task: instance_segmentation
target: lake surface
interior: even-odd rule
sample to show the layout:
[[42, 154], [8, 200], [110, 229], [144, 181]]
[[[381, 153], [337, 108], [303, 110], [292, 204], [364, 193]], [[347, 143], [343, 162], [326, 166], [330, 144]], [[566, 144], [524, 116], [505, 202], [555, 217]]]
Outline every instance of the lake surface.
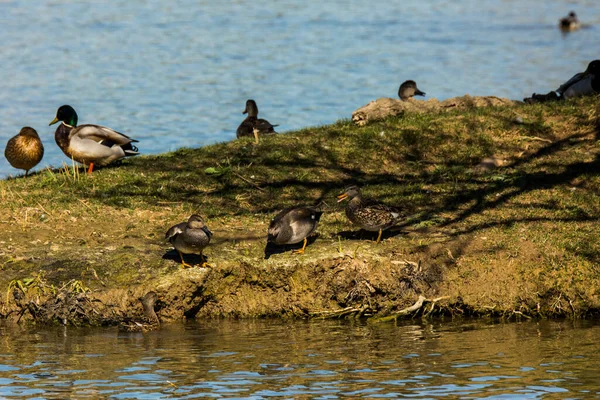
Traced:
[[[78, 111], [80, 124], [95, 123], [111, 127], [138, 139], [141, 152], [149, 154], [231, 140], [241, 120], [246, 98], [256, 99], [262, 117], [279, 126], [280, 132], [329, 123], [351, 116], [352, 111], [378, 97], [396, 97], [400, 82], [413, 78], [428, 96], [443, 99], [459, 95], [493, 95], [517, 99], [556, 88], [596, 57], [600, 32], [600, 2], [594, 0], [541, 2], [537, 0], [435, 1], [391, 1], [374, 4], [362, 1], [293, 2], [260, 0], [227, 2], [181, 0], [168, 2], [131, 0], [73, 2], [69, 0], [35, 1], [0, 0], [0, 43], [4, 62], [0, 72], [0, 146], [24, 126], [34, 126], [45, 143], [46, 155], [37, 169], [69, 162], [53, 141], [54, 126], [48, 126], [60, 104], [70, 104]], [[563, 36], [557, 27], [558, 19], [574, 9], [588, 28]], [[0, 156], [0, 177], [18, 173]]]
[[0, 397], [152, 399], [167, 398], [226, 398], [255, 399], [278, 398], [491, 398], [495, 399], [590, 398], [600, 396], [600, 325], [589, 322], [532, 322], [501, 324], [467, 323], [394, 324], [369, 325], [339, 321], [286, 322], [274, 321], [232, 321], [226, 320], [173, 325], [149, 333], [122, 333], [115, 328], [95, 329], [56, 328], [36, 331], [14, 326], [0, 327]]

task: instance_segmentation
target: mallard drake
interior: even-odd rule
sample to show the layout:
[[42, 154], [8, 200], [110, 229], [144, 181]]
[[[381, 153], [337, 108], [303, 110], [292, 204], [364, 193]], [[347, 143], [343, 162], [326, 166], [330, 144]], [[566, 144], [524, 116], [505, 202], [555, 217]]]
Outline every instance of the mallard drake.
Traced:
[[353, 185], [347, 187], [341, 195], [337, 196], [339, 202], [349, 198], [350, 200], [347, 205], [345, 211], [347, 217], [353, 223], [368, 231], [379, 232], [376, 243], [381, 242], [382, 231], [395, 225], [401, 216], [400, 211], [393, 207], [384, 204], [378, 201], [370, 199], [364, 199], [360, 190], [357, 186]]
[[598, 93], [600, 92], [600, 60], [594, 60], [588, 64], [587, 69], [583, 72], [575, 75], [565, 83], [559, 87], [556, 91], [560, 95], [565, 98], [569, 98], [576, 97]]
[[55, 130], [55, 140], [58, 145], [66, 156], [73, 159], [78, 162], [89, 166], [88, 173], [92, 173], [94, 165], [103, 166], [122, 158], [139, 154], [137, 149], [132, 143], [138, 141], [114, 130], [103, 126], [88, 124], [77, 126], [78, 118], [77, 114], [71, 106], [67, 105], [63, 105], [57, 111], [56, 117], [51, 121], [49, 125], [62, 121], [61, 125]]
[[201, 267], [211, 267], [203, 257], [202, 251], [209, 243], [212, 237], [212, 233], [205, 224], [203, 219], [199, 215], [195, 214], [189, 217], [188, 221], [177, 224], [173, 226], [166, 232], [165, 236], [179, 253], [183, 268], [192, 266], [184, 262], [183, 254], [199, 254], [202, 260]]
[[309, 207], [300, 207], [287, 208], [278, 213], [271, 221], [268, 230], [268, 236], [267, 241], [278, 245], [294, 244], [303, 241], [303, 248], [292, 252], [296, 254], [303, 254], [305, 250], [308, 240], [307, 238], [316, 230], [318, 223], [323, 212]]
[[559, 28], [564, 32], [568, 32], [576, 30], [580, 28], [581, 26], [579, 21], [574, 11], [571, 11], [568, 15], [568, 16], [560, 19], [559, 22]]
[[398, 91], [398, 95], [401, 100], [405, 101], [412, 97], [416, 95], [423, 96], [427, 94], [419, 90], [415, 81], [411, 80], [407, 80], [401, 84]]
[[243, 114], [248, 114], [248, 116], [239, 126], [236, 131], [237, 138], [252, 136], [256, 137], [254, 142], [258, 143], [259, 139], [258, 138], [259, 134], [274, 134], [278, 133], [273, 128], [279, 125], [273, 125], [264, 119], [258, 119], [258, 108], [256, 102], [249, 98], [246, 102], [246, 106]]
[[17, 135], [8, 140], [4, 153], [6, 158], [14, 168], [26, 170], [25, 175], [26, 177], [28, 175], [28, 171], [39, 163], [43, 157], [44, 151], [44, 147], [36, 130], [30, 127], [23, 127]]

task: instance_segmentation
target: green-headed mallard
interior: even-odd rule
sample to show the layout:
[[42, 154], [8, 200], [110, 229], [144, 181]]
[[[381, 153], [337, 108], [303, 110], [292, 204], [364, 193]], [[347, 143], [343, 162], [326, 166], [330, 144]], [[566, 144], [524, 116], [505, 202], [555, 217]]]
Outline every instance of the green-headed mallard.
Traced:
[[559, 28], [564, 32], [568, 32], [573, 31], [578, 29], [582, 26], [581, 25], [574, 11], [571, 11], [568, 15], [568, 16], [560, 19], [559, 22]]
[[77, 114], [71, 106], [67, 105], [63, 105], [57, 111], [56, 117], [49, 125], [62, 121], [61, 125], [55, 130], [55, 141], [65, 155], [84, 165], [89, 165], [88, 173], [92, 173], [94, 165], [103, 166], [122, 158], [139, 154], [137, 148], [131, 144], [138, 141], [130, 138], [123, 134], [103, 126], [88, 124], [77, 126], [78, 118]]
[[393, 207], [384, 204], [375, 200], [369, 199], [364, 199], [360, 190], [357, 186], [353, 185], [347, 187], [342, 194], [338, 195], [338, 203], [348, 198], [350, 199], [345, 210], [346, 215], [351, 222], [368, 231], [379, 232], [377, 243], [381, 241], [382, 231], [395, 225], [401, 216], [400, 211]]
[[590, 62], [587, 68], [584, 72], [575, 75], [565, 83], [559, 87], [556, 91], [560, 95], [565, 98], [569, 98], [595, 94], [600, 92], [600, 60], [595, 60]]
[[208, 245], [212, 237], [212, 233], [205, 224], [203, 218], [195, 214], [189, 217], [188, 221], [177, 224], [171, 227], [165, 234], [165, 238], [168, 239], [180, 255], [183, 268], [192, 266], [184, 262], [183, 254], [198, 254], [203, 261], [201, 266], [205, 267], [209, 266], [204, 258], [202, 253], [204, 248]]
[[401, 100], [405, 101], [412, 97], [416, 95], [423, 96], [427, 94], [419, 90], [415, 81], [411, 80], [407, 80], [401, 84], [398, 91], [398, 95]]
[[8, 140], [5, 150], [5, 157], [14, 168], [23, 169], [26, 171], [24, 176], [28, 176], [28, 171], [39, 163], [43, 157], [44, 151], [44, 147], [36, 130], [30, 127], [23, 127], [17, 135]]
[[304, 253], [308, 240], [307, 238], [315, 231], [322, 213], [322, 212], [309, 207], [300, 207], [287, 208], [283, 210], [274, 217], [270, 223], [268, 230], [268, 236], [267, 241], [278, 245], [294, 244], [303, 241], [303, 248], [292, 252], [300, 255]]
[[248, 116], [239, 126], [236, 131], [237, 138], [252, 136], [254, 136], [257, 144], [258, 142], [258, 138], [259, 134], [274, 134], [278, 133], [273, 128], [279, 125], [273, 125], [266, 120], [257, 118], [258, 114], [258, 108], [256, 102], [250, 99], [246, 101], [246, 106], [243, 114], [248, 114]]

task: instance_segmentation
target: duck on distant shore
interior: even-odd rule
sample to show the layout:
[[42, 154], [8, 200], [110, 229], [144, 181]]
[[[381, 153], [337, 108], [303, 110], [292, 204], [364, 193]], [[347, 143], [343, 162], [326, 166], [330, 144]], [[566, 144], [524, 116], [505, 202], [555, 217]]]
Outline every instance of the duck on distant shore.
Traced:
[[557, 89], [546, 94], [539, 94], [533, 93], [531, 97], [523, 99], [525, 103], [536, 103], [554, 100], [568, 99], [570, 98], [596, 94], [600, 93], [600, 60], [594, 60], [589, 63], [587, 68], [584, 72], [578, 73], [571, 78]]
[[182, 265], [182, 268], [189, 267], [193, 267], [189, 264], [185, 263], [183, 254], [198, 254], [202, 260], [201, 267], [210, 267], [203, 255], [203, 250], [209, 243], [213, 233], [209, 230], [201, 216], [194, 214], [189, 217], [188, 222], [182, 222], [171, 227], [165, 234], [165, 239], [168, 239], [180, 256]]
[[268, 243], [273, 243], [277, 245], [295, 244], [303, 241], [303, 247], [298, 250], [294, 250], [292, 254], [303, 254], [307, 245], [308, 238], [316, 229], [321, 216], [323, 212], [310, 207], [296, 206], [298, 207], [290, 207], [283, 210], [274, 217], [270, 223], [268, 230]]
[[560, 19], [559, 22], [559, 28], [564, 32], [569, 32], [574, 31], [580, 28], [582, 26], [581, 25], [574, 11], [571, 11], [568, 15], [568, 16]]
[[248, 114], [247, 118], [240, 124], [236, 131], [236, 137], [238, 138], [252, 136], [255, 138], [255, 142], [259, 143], [259, 134], [274, 134], [278, 133], [273, 128], [279, 125], [273, 125], [264, 119], [258, 119], [258, 108], [256, 102], [249, 98], [246, 102], [246, 106], [243, 114]]
[[398, 95], [401, 100], [405, 101], [412, 97], [416, 95], [425, 97], [426, 93], [419, 90], [415, 81], [411, 80], [407, 80], [401, 84], [398, 91]]
[[344, 192], [338, 196], [338, 203], [346, 199], [350, 199], [345, 210], [346, 215], [351, 222], [359, 226], [363, 229], [368, 231], [379, 232], [376, 243], [381, 242], [382, 231], [387, 229], [395, 225], [401, 217], [401, 212], [395, 208], [382, 203], [376, 200], [370, 199], [364, 199], [360, 190], [357, 185], [352, 185], [345, 188]]
[[94, 165], [103, 166], [122, 158], [139, 154], [137, 149], [132, 143], [138, 141], [114, 130], [103, 126], [88, 124], [77, 126], [78, 118], [77, 114], [71, 106], [67, 105], [63, 105], [57, 111], [56, 117], [51, 121], [49, 125], [62, 121], [55, 133], [55, 140], [58, 145], [66, 156], [76, 161], [85, 165], [89, 165], [88, 174], [92, 173]]
[[4, 154], [10, 165], [15, 168], [25, 170], [25, 177], [28, 177], [28, 171], [37, 165], [43, 157], [44, 153], [44, 148], [39, 136], [35, 129], [27, 126], [22, 128], [18, 134], [10, 139], [9, 140], [6, 146]]

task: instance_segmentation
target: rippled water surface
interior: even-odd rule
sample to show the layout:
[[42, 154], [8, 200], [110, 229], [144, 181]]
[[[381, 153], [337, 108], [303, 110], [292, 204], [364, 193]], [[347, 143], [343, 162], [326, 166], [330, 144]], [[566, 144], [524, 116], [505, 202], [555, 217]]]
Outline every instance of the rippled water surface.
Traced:
[[600, 326], [592, 323], [551, 322], [502, 324], [498, 325], [441, 323], [422, 325], [361, 325], [334, 321], [296, 322], [254, 321], [212, 321], [167, 327], [148, 333], [122, 333], [113, 328], [82, 330], [68, 328], [46, 329], [35, 332], [17, 327], [1, 327], [0, 348], [0, 397], [59, 398], [251, 398], [406, 398], [545, 398], [589, 398], [600, 396]]
[[[598, 38], [600, 34], [600, 2], [594, 0], [542, 2], [538, 0], [430, 1], [413, 0], [376, 2], [336, 0], [321, 2], [273, 1], [263, 0], [223, 2], [189, 0], [161, 1], [126, 0], [73, 2], [69, 0], [35, 1], [0, 0], [0, 39], [3, 61], [0, 71], [0, 146], [27, 124], [37, 129], [44, 141], [47, 154], [38, 169], [48, 165], [59, 166], [67, 159], [53, 142], [54, 127], [48, 126], [60, 104], [72, 104], [79, 113], [79, 122], [104, 124], [140, 140], [140, 150], [146, 154], [234, 139], [246, 98], [256, 99], [261, 115], [283, 131], [329, 123], [351, 116], [353, 110], [379, 97], [395, 97], [401, 81], [415, 79], [428, 96], [442, 99], [462, 94], [503, 96], [519, 100], [535, 91], [547, 92], [585, 68], [590, 59], [598, 58]], [[557, 20], [574, 9], [588, 28], [563, 36], [557, 28]], [[0, 177], [18, 173], [0, 156]]]

